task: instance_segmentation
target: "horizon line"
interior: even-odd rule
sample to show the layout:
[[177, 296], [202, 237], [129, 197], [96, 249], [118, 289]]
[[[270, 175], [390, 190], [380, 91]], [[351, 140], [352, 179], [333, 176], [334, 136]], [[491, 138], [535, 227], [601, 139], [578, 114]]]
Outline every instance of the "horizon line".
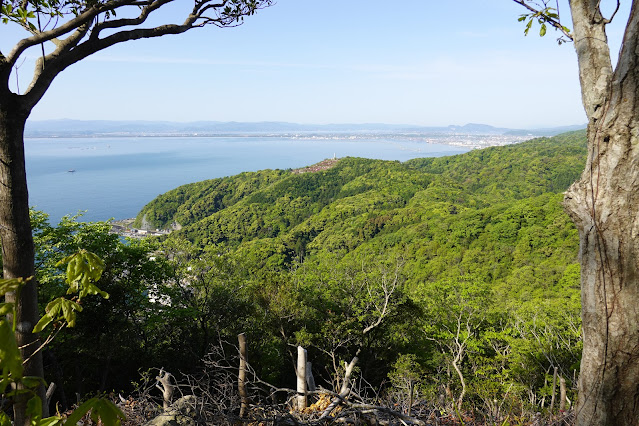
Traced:
[[36, 123], [69, 121], [74, 122], [92, 122], [115, 123], [162, 123], [187, 124], [206, 123], [229, 124], [284, 124], [306, 126], [320, 126], [324, 127], [333, 126], [369, 126], [378, 125], [398, 127], [446, 128], [452, 127], [483, 126], [491, 127], [497, 129], [519, 130], [540, 129], [550, 129], [568, 127], [586, 127], [588, 123], [577, 123], [557, 125], [548, 125], [528, 126], [524, 127], [518, 126], [514, 127], [498, 126], [490, 124], [475, 122], [469, 122], [462, 124], [431, 125], [427, 124], [396, 123], [380, 122], [337, 122], [323, 123], [301, 122], [278, 120], [265, 120], [251, 121], [200, 119], [202, 120], [184, 121], [178, 121], [162, 119], [86, 119], [64, 118], [51, 118], [47, 119], [29, 119], [28, 122]]

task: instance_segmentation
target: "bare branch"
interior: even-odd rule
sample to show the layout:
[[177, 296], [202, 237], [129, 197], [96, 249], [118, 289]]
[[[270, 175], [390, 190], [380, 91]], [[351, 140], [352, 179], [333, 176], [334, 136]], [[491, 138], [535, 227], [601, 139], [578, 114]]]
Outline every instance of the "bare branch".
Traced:
[[160, 8], [160, 7], [173, 1], [174, 0], [161, 0], [149, 2], [149, 4], [142, 8], [140, 15], [136, 18], [112, 20], [113, 21], [106, 21], [96, 24], [91, 32], [91, 38], [97, 38], [100, 32], [105, 29], [121, 28], [127, 26], [133, 26], [142, 24], [152, 12]]
[[604, 21], [606, 23], [611, 23], [615, 17], [618, 12], [620, 8], [620, 0], [617, 0], [616, 5], [616, 7], [614, 11], [611, 15], [610, 18], [605, 18]]
[[339, 394], [335, 397], [331, 403], [324, 411], [320, 418], [321, 419], [327, 418], [336, 407], [347, 397], [351, 390], [349, 385], [350, 383], [350, 377], [355, 366], [358, 360], [359, 349], [357, 353], [350, 363], [346, 365], [345, 372], [342, 385]]
[[[38, 348], [25, 360], [24, 359], [23, 364], [27, 364], [35, 355], [46, 347], [50, 343], [55, 339], [62, 329], [64, 329], [67, 324], [68, 323], [64, 323], [48, 336], [44, 342], [40, 344]], [[39, 340], [35, 340], [37, 341], [31, 342], [31, 344], [40, 342]], [[20, 349], [23, 349], [23, 345]], [[24, 345], [27, 346], [29, 345]]]
[[[389, 280], [385, 271], [382, 274], [381, 280], [382, 284], [382, 289], [384, 294], [381, 308], [373, 299], [373, 303], [379, 315], [375, 321], [364, 329], [362, 334], [366, 334], [381, 324], [388, 313], [388, 308], [392, 297], [399, 283], [401, 269], [403, 265], [403, 259], [397, 260], [397, 263], [392, 278]], [[368, 291], [369, 295], [373, 297], [371, 286], [369, 284]]]

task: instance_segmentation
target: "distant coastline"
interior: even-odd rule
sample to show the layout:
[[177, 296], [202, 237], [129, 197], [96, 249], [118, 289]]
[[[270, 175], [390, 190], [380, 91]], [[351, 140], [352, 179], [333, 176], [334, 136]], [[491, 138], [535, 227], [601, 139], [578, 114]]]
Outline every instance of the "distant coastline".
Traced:
[[213, 139], [217, 138], [232, 139], [241, 139], [257, 137], [261, 138], [284, 139], [307, 141], [329, 141], [370, 142], [374, 141], [387, 143], [418, 142], [432, 144], [440, 144], [471, 149], [477, 149], [495, 146], [503, 146], [522, 142], [539, 137], [541, 135], [479, 134], [453, 133], [432, 133], [428, 134], [412, 133], [362, 133], [358, 134], [346, 133], [332, 133], [320, 134], [316, 133], [296, 134], [256, 134], [252, 135], [244, 134], [217, 135], [201, 134], [96, 134], [90, 135], [81, 135], [59, 136], [54, 135], [44, 136], [31, 136], [27, 139], [99, 139], [116, 138], [120, 139], [141, 138], [192, 138]]
[[320, 138], [307, 135], [297, 137], [124, 137], [30, 138], [25, 140], [30, 205], [49, 214], [52, 223], [56, 223], [64, 216], [84, 212], [83, 219], [88, 221], [129, 218], [136, 216], [145, 205], [159, 195], [184, 184], [266, 169], [292, 170], [309, 166], [328, 158], [361, 157], [383, 160], [404, 161], [416, 158], [454, 155], [472, 150], [471, 146], [452, 146], [440, 138], [436, 143], [395, 138], [379, 138], [351, 136], [335, 138], [325, 135]]
[[232, 122], [202, 121], [186, 123], [159, 121], [120, 121], [98, 120], [78, 120], [63, 119], [57, 120], [28, 121], [25, 131], [25, 138], [58, 138], [147, 137], [240, 137], [323, 138], [332, 139], [352, 136], [359, 138], [420, 137], [450, 135], [467, 136], [490, 135], [516, 136], [529, 138], [543, 136], [551, 136], [565, 132], [584, 128], [586, 125], [576, 125], [546, 128], [526, 129], [501, 128], [483, 124], [475, 124], [439, 126], [423, 126], [404, 124], [367, 123], [361, 124], [303, 124], [283, 122]]

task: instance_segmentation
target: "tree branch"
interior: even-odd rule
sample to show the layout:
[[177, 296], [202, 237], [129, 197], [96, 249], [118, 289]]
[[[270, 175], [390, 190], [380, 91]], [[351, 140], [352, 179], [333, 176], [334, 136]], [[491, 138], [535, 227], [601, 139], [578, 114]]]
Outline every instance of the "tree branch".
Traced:
[[[595, 2], [588, 0], [571, 0], [571, 7], [575, 46], [578, 60], [580, 80], [582, 88], [582, 99], [588, 119], [594, 123], [601, 118], [605, 108], [603, 108], [609, 97], [610, 85], [613, 73], [610, 52], [605, 31], [606, 24], [600, 16], [600, 12]], [[595, 20], [598, 15], [600, 19]]]
[[[11, 54], [15, 57], [31, 46], [69, 32], [73, 29], [70, 24], [75, 23], [76, 33], [59, 42], [56, 50], [45, 57], [46, 67], [36, 72], [31, 84], [25, 93], [25, 100], [31, 108], [41, 99], [55, 77], [69, 66], [97, 52], [122, 42], [147, 38], [153, 38], [171, 34], [179, 34], [207, 24], [214, 24], [218, 26], [229, 26], [242, 16], [250, 14], [256, 9], [266, 7], [272, 4], [272, 0], [259, 0], [255, 3], [238, 5], [232, 10], [228, 10], [227, 1], [212, 4], [208, 1], [198, 1], [191, 12], [182, 24], [170, 24], [149, 28], [139, 28], [120, 31], [103, 38], [98, 38], [101, 30], [142, 24], [152, 12], [175, 0], [152, 0], [143, 2], [131, 0], [113, 0], [98, 7], [89, 9], [73, 20], [54, 30], [44, 32], [38, 36], [21, 41]], [[109, 23], [95, 24], [88, 39], [80, 43], [88, 32], [92, 20], [102, 13], [113, 12], [118, 8], [131, 5], [144, 6], [137, 18], [116, 20]], [[201, 15], [213, 7], [219, 7], [226, 6], [223, 11], [217, 10], [217, 17], [206, 17]]]
[[142, 24], [152, 12], [160, 8], [160, 7], [173, 1], [174, 0], [157, 0], [155, 1], [150, 1], [147, 5], [143, 7], [139, 16], [135, 18], [112, 20], [114, 21], [104, 21], [101, 23], [96, 24], [91, 32], [91, 38], [97, 38], [102, 30], [106, 29], [121, 28], [127, 26], [133, 26]]
[[135, 3], [137, 3], [133, 0], [114, 0], [99, 6], [95, 6], [88, 8], [74, 18], [59, 26], [50, 30], [39, 33], [24, 39], [17, 43], [13, 49], [9, 54], [8, 59], [10, 66], [14, 65], [22, 53], [29, 48], [54, 39], [71, 32], [84, 25], [89, 23], [97, 16], [101, 13]]
[[[611, 14], [610, 18], [606, 18], [602, 16], [602, 22], [606, 24], [607, 24], [611, 23], [616, 15], [620, 8], [620, 0], [616, 0], [616, 7], [613, 13]], [[601, 14], [601, 10], [600, 6], [601, 4], [601, 0], [598, 0], [596, 8], [599, 12], [599, 14]]]
[[574, 41], [573, 35], [569, 33], [559, 20], [551, 17], [544, 13], [542, 9], [537, 9], [529, 4], [529, 0], [512, 0], [516, 3], [522, 6], [527, 9], [554, 28], [559, 31], [565, 36], [572, 41]]

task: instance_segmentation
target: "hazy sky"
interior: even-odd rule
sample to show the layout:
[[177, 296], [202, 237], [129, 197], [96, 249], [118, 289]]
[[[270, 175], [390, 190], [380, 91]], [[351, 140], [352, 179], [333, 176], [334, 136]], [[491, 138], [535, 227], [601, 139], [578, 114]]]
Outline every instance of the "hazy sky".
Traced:
[[[64, 118], [121, 120], [126, 119], [186, 121], [208, 120], [225, 121], [285, 121], [303, 123], [355, 123], [376, 122], [425, 125], [483, 123], [497, 126], [526, 128], [586, 123], [581, 101], [573, 44], [557, 45], [554, 30], [543, 38], [523, 35], [524, 25], [516, 21], [523, 9], [510, 0], [409, 0], [393, 2], [374, 0], [278, 0], [276, 5], [247, 18], [243, 27], [224, 29], [209, 27], [180, 35], [126, 43], [104, 51], [68, 68], [59, 76], [31, 116], [35, 120]], [[0, 25], [0, 48], [5, 54], [22, 34], [13, 26]], [[21, 89], [27, 86], [32, 66], [28, 61], [21, 65], [17, 75]], [[609, 28], [615, 57], [623, 25]], [[177, 22], [178, 10], [166, 10], [163, 17]], [[562, 4], [565, 21], [570, 27], [568, 8]], [[177, 0], [184, 6], [192, 3], [186, 0]]]

